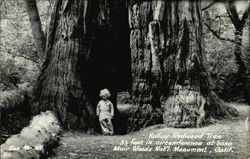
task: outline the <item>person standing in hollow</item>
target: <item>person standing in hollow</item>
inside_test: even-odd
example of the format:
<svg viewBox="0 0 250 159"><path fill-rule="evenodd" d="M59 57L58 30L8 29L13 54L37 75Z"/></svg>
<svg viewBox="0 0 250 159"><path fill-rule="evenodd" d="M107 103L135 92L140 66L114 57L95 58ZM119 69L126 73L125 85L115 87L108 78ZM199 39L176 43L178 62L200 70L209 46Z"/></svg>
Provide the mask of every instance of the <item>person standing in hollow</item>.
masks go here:
<svg viewBox="0 0 250 159"><path fill-rule="evenodd" d="M100 97L102 98L99 102L97 106L96 113L98 117L99 115L99 121L101 126L102 132L105 135L113 135L114 131L113 125L111 119L113 118L114 114L114 108L112 103L109 99L111 95L108 89L104 89L100 91Z"/></svg>

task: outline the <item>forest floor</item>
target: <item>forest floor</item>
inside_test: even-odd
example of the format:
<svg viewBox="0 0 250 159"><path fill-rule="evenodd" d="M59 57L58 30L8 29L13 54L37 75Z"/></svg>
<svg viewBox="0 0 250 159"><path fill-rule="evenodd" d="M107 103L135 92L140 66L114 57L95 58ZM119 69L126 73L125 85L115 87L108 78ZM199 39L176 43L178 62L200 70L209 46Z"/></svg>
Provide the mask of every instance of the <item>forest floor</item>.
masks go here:
<svg viewBox="0 0 250 159"><path fill-rule="evenodd" d="M210 125L205 126L201 128L167 128L162 125L157 125L149 127L143 130L123 135L106 136L93 134L86 134L78 132L64 132L61 139L60 146L54 150L55 154L49 158L53 159L66 158L78 159L82 158L85 159L89 158L100 159L112 158L117 159L128 158L132 159L136 158L140 159L179 158L177 159L188 158L207 158L211 159L216 158L223 158L232 159L230 158L241 159L250 158L249 150L250 146L249 129L249 122L248 117L250 108L248 105L230 104L232 106L238 109L240 116L236 118L219 120ZM161 145L161 149L158 147L159 141L169 142L169 144L174 141L179 142L179 145ZM201 143L201 146L181 146L181 142L190 142ZM126 111L129 107L129 105L119 105L120 111ZM140 149L134 149L136 144L142 147L148 151L137 151ZM198 135L199 139L189 138L191 135ZM164 134L166 138L152 138L157 135L162 137ZM183 152L185 148L190 150L196 152ZM149 140L153 141L150 145L145 143ZM117 149L122 148L128 148L128 151ZM142 144L138 141L144 142Z"/></svg>

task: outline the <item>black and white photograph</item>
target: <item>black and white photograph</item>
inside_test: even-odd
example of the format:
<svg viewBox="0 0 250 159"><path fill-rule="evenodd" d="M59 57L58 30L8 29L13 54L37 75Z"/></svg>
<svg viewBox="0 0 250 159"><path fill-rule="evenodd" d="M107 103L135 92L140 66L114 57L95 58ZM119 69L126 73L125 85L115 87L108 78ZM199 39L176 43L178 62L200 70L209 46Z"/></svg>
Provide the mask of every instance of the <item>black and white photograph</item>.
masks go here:
<svg viewBox="0 0 250 159"><path fill-rule="evenodd" d="M250 0L245 0L0 0L0 159L7 159L250 159L250 40Z"/></svg>

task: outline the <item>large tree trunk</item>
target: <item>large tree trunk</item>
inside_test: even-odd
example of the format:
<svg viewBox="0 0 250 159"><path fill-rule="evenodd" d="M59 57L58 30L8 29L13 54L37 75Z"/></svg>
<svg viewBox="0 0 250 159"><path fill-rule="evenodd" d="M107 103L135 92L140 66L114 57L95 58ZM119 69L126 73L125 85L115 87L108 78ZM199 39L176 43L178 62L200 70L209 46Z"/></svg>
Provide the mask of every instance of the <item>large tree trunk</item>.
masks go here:
<svg viewBox="0 0 250 159"><path fill-rule="evenodd" d="M126 10L122 0L113 1L109 0L95 0L97 1L79 0L72 1L64 0L55 0L50 24L48 38L47 36L46 58L36 85L33 101L33 112L36 113L46 110L53 110L57 115L64 127L83 129L86 130L93 127L98 123L96 119L95 110L96 105L99 99L99 93L100 89L107 88L111 91L113 103L116 104L116 93L119 89L119 84L128 79L128 72L120 77L119 72L129 66L127 61L129 57L127 37L128 30L126 18ZM115 104L116 117L118 111Z"/></svg>
<svg viewBox="0 0 250 159"><path fill-rule="evenodd" d="M129 13L129 28L127 24L127 13L125 9L125 1L99 0L94 1L80 0L73 1L63 0L55 0L47 40L46 57L35 89L32 108L37 113L48 109L54 111L64 126L70 125L78 128L87 129L93 127L95 119L95 107L97 103L99 90L106 87L110 89L115 103L116 92L128 85L129 78L128 59L130 57L128 47L128 29L130 29L131 68L132 78L132 94L134 102L138 107L131 115L129 121L129 131L155 124L164 122L169 126L180 127L201 126L204 116L223 116L233 114L237 114L235 110L225 106L221 100L211 90L209 73L207 71L206 58L202 50L203 41L200 8L199 1L179 1L167 2L162 0L130 2L128 7Z"/></svg>
<svg viewBox="0 0 250 159"><path fill-rule="evenodd" d="M190 127L199 126L203 124L205 116L214 116L237 115L237 110L226 106L211 89L210 80L206 58L202 50L203 43L202 22L200 5L199 1L184 0L182 1L170 1L157 0L149 1L130 2L129 7L129 18L131 32L130 37L131 56L133 84L132 85L132 95L135 103L138 107L132 114L129 120L129 126L128 131L136 130L146 126L164 122L167 126L178 127Z"/></svg>
<svg viewBox="0 0 250 159"><path fill-rule="evenodd" d="M45 45L46 41L44 33L42 29L42 25L40 19L36 2L36 0L25 0L26 4L26 6L30 21L30 26L33 34L35 46L36 46L37 52L40 59L42 61L45 54Z"/></svg>

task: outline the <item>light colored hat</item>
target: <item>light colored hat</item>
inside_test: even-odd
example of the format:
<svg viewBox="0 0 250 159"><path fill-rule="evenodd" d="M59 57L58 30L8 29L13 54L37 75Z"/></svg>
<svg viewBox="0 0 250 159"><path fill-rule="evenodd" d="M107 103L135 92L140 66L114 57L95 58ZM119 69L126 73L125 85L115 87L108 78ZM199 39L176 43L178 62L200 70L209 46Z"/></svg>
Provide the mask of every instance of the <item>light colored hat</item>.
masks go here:
<svg viewBox="0 0 250 159"><path fill-rule="evenodd" d="M108 89L104 89L100 91L100 97L104 97L104 96L108 97L112 96L111 95Z"/></svg>

